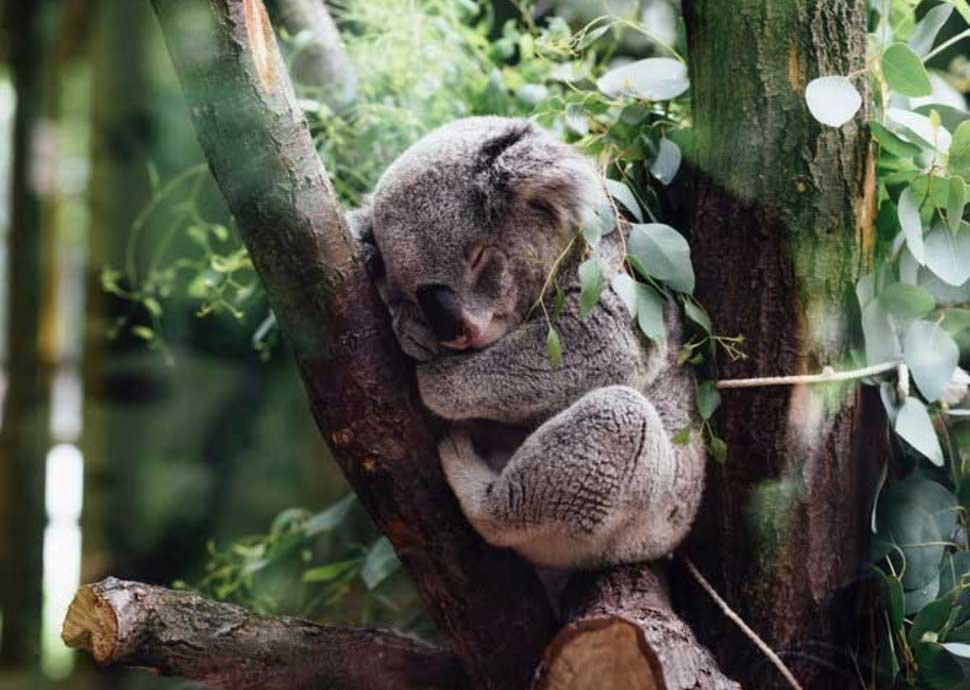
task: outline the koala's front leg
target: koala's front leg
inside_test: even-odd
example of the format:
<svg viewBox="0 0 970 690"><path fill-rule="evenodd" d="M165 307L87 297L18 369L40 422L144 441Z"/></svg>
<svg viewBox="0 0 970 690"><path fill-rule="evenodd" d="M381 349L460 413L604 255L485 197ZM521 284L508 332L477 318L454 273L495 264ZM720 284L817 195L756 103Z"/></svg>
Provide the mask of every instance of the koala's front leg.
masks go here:
<svg viewBox="0 0 970 690"><path fill-rule="evenodd" d="M417 377L422 400L433 412L447 419L483 419L518 424L540 421L561 410L592 389L613 384L624 384L639 388L655 376L666 360L666 348L644 345L630 324L630 314L618 296L607 290L593 311L583 319L579 315L578 289L567 298L563 312L555 323L562 342L562 364L557 367L552 364L546 348L548 326L543 318L527 322L485 350L444 357L417 366Z"/></svg>
<svg viewBox="0 0 970 690"><path fill-rule="evenodd" d="M444 440L439 448L443 468L467 518L485 539L496 546L511 547L536 564L562 568L582 568L655 559L672 551L685 536L697 510L702 490L704 459L703 448L696 437L686 447L672 444L655 407L638 391L621 385L596 389L538 428L520 447L500 474L495 472L477 455L468 437L460 432Z"/></svg>

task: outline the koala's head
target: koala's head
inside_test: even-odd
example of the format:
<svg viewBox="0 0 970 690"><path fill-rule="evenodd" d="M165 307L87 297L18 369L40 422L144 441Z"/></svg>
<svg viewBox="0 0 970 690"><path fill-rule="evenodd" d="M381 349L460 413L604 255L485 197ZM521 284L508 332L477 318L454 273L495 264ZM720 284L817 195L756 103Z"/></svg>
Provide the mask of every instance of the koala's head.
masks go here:
<svg viewBox="0 0 970 690"><path fill-rule="evenodd" d="M405 152L382 176L373 195L370 221L374 238L384 265L383 294L394 317L399 340L408 320L431 335L437 344L455 350L486 348L523 321L535 301L552 266L578 229L584 208L603 203L605 193L593 163L528 120L478 116L457 121L428 135ZM410 341L421 340L408 333Z"/></svg>

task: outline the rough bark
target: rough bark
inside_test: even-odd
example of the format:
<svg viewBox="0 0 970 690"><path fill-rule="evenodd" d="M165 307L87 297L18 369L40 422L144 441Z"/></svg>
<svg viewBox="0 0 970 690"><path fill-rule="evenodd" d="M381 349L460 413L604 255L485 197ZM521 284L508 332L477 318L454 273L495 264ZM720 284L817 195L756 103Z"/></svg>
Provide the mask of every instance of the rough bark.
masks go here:
<svg viewBox="0 0 970 690"><path fill-rule="evenodd" d="M508 690L526 686L553 628L553 615L533 571L512 553L489 548L468 526L440 471L431 425L417 398L411 370L396 345L384 309L370 281L359 248L351 238L290 87L261 0L154 0L154 5L183 86L197 134L296 357L318 425L332 443L334 455L360 499L381 530L389 537L435 620L461 659L475 687Z"/></svg>
<svg viewBox="0 0 970 690"><path fill-rule="evenodd" d="M289 71L298 88L302 87L312 94L317 95L329 106L337 110L353 102L356 96L358 81L356 70L346 53L339 30L323 0L268 0L267 5L274 27L285 29L292 38L301 37L300 45L290 57Z"/></svg>
<svg viewBox="0 0 970 690"><path fill-rule="evenodd" d="M196 594L110 578L81 588L69 610L61 637L68 646L91 652L98 663L145 667L164 675L175 675L226 690L317 690L322 687L337 690L462 690L468 683L454 654L389 631L327 627L294 618L261 616L234 605L208 601Z"/></svg>
<svg viewBox="0 0 970 690"><path fill-rule="evenodd" d="M44 524L44 461L50 445L49 419L50 387L53 364L53 228L50 198L54 161L41 155L44 135L51 136L48 118L53 110L51 89L55 61L50 38L57 13L56 3L38 2L12 4L9 8L11 25L10 57L17 104L14 118L12 184L13 204L9 234L6 286L7 311L5 361L6 389L3 396L2 429L0 433L0 608L4 630L0 640L0 665L24 666L36 662L40 639L42 555Z"/></svg>
<svg viewBox="0 0 970 690"><path fill-rule="evenodd" d="M716 318L720 333L745 335L746 361L722 361L721 378L810 373L830 364L838 368L849 348L852 289L871 245L874 172L864 125L865 111L841 129L826 128L813 121L804 104L804 87L814 76L857 73L856 85L865 95L865 1L859 0L768 2L761 0L692 0L685 2L696 135L692 164L696 175L692 242L700 299ZM726 464L712 468L701 515L691 540L693 558L730 603L790 665L806 688L848 687L853 678L846 650L853 613L836 596L859 575L865 544L874 453L863 452L872 439L872 402L853 385L746 389L727 392L716 423L730 450ZM714 649L723 669L747 687L784 687L777 673L704 598L691 592L694 627Z"/></svg>
<svg viewBox="0 0 970 690"><path fill-rule="evenodd" d="M564 596L564 618L567 622L547 649L535 689L542 690L739 690L739 686L721 673L710 653L698 644L690 630L673 612L665 586L655 573L644 564L615 568L605 573L582 574L573 578Z"/></svg>

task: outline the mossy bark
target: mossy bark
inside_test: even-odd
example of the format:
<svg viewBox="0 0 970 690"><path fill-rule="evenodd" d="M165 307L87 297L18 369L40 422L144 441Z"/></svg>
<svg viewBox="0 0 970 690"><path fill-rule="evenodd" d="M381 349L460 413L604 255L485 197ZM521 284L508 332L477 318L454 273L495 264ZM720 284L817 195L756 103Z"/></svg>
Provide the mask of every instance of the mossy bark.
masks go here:
<svg viewBox="0 0 970 690"><path fill-rule="evenodd" d="M838 130L815 123L804 104L806 83L819 75L850 74L867 104L865 0L685 0L696 136L691 163L695 187L692 245L698 277L698 296L715 317L717 330L726 335L743 335L746 359L734 362L721 357L720 377L729 378L814 373L826 365L845 366L853 335L853 283L865 269L872 240L874 170L863 111ZM806 688L845 687L854 682L849 650L855 613L840 597L861 573L873 481L873 429L881 428L872 398L853 384L728 390L715 423L729 448L727 463L711 469L705 501L691 543L691 554L736 609L791 666ZM726 673L748 687L783 687L783 682L747 641L700 596L690 596L695 631L714 651Z"/></svg>

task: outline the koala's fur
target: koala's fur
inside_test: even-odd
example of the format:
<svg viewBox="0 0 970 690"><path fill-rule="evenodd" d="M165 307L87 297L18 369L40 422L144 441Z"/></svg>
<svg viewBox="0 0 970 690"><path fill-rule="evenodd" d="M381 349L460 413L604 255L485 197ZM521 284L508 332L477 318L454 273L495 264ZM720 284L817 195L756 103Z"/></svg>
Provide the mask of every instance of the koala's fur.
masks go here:
<svg viewBox="0 0 970 690"><path fill-rule="evenodd" d="M526 320L553 265L575 235L584 208L603 203L605 191L593 163L528 120L484 117L459 120L430 134L396 160L379 181L370 207L355 214L356 231L374 241L384 267L377 280L403 350L416 360L420 396L429 409L450 422L450 433L438 446L444 471L470 522L491 544L512 548L536 564L561 568L582 568L655 559L671 552L687 533L701 498L705 457L697 430L686 445L673 445L670 437L693 423L693 378L675 362L681 338L678 312L672 304L667 308L668 344L659 347L639 335L621 298L607 287L594 311L580 319L576 267L582 259L579 241L564 259L556 277L567 298L555 324L562 342L562 366L554 367L546 350L547 324L542 315ZM458 299L472 334L457 351L441 346L419 306L418 293L427 285L446 286ZM623 238L615 231L599 245L607 283L622 266Z"/></svg>

